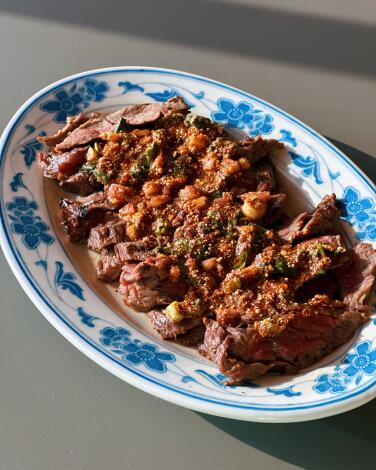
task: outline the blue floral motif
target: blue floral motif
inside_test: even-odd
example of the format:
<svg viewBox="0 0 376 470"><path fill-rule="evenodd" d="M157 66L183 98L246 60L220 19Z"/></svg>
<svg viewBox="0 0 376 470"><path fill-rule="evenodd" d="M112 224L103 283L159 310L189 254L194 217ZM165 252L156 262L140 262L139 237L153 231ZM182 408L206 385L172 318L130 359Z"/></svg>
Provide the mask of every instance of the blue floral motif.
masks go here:
<svg viewBox="0 0 376 470"><path fill-rule="evenodd" d="M25 165L29 168L30 168L32 164L36 159L36 153L42 149L43 145L41 142L40 142L35 138L33 138L25 143L22 147L20 151L20 152L24 157ZM41 131L38 136L45 136L47 132Z"/></svg>
<svg viewBox="0 0 376 470"><path fill-rule="evenodd" d="M326 393L328 392L334 394L344 392L347 388L347 386L353 382L357 385L360 383L364 374L369 375L376 375L376 349L371 349L371 342L367 340L359 343L355 346L354 352L347 354L341 364L336 366L332 375L326 374L321 375L317 378L313 387L314 390L319 393Z"/></svg>
<svg viewBox="0 0 376 470"><path fill-rule="evenodd" d="M177 95L177 92L173 89L167 89L161 92L154 92L144 93L148 96L149 96L155 100L155 101L164 102L173 97Z"/></svg>
<svg viewBox="0 0 376 470"><path fill-rule="evenodd" d="M144 92L144 88L136 84L132 83L129 81L120 81L117 85L124 88L123 94L131 92L131 91L135 91Z"/></svg>
<svg viewBox="0 0 376 470"><path fill-rule="evenodd" d="M365 240L376 241L376 217L375 219L371 219L368 224L364 225L361 230L357 233L357 237L361 240Z"/></svg>
<svg viewBox="0 0 376 470"><path fill-rule="evenodd" d="M26 215L24 214L32 215L34 210L37 210L39 206L38 205L34 200L30 201L25 197L17 197L13 198L12 202L7 203L6 207L10 212L11 210L16 217L17 217L21 215Z"/></svg>
<svg viewBox="0 0 376 470"><path fill-rule="evenodd" d="M163 373L167 371L166 362L175 362L175 357L172 353L166 352L159 352L157 346L149 343L143 343L137 340L124 344L123 348L126 352L123 356L123 360L132 364L133 365L138 365L143 364L153 371Z"/></svg>
<svg viewBox="0 0 376 470"><path fill-rule="evenodd" d="M114 347L118 349L120 354L124 353L123 347L131 341L130 335L131 335L130 331L126 329L119 327L115 328L111 327L106 327L100 331L100 341L104 346L109 347Z"/></svg>
<svg viewBox="0 0 376 470"><path fill-rule="evenodd" d="M54 93L55 99L44 102L40 106L42 110L55 114L54 120L57 122L65 122L68 116L74 116L80 113L82 109L87 107L91 101L100 102L104 100L109 89L107 83L103 81L99 82L93 79L89 79L84 81L81 87L77 89L77 84L75 84L68 89L61 89Z"/></svg>
<svg viewBox="0 0 376 470"><path fill-rule="evenodd" d="M244 129L246 126L250 135L255 136L262 134L270 134L274 127L272 123L273 119L271 115L267 114L260 110L254 109L252 104L242 101L236 104L231 100L222 98L217 101L217 103L219 110L212 113L212 117L215 121L223 123L230 127Z"/></svg>
<svg viewBox="0 0 376 470"><path fill-rule="evenodd" d="M28 135L34 132L35 131L35 127L32 125L27 124L26 123L25 128L27 132L27 136Z"/></svg>
<svg viewBox="0 0 376 470"><path fill-rule="evenodd" d="M374 201L370 198L361 198L359 191L350 186L345 188L343 199L345 204L344 211L342 216L345 220L354 222L358 224L362 224L371 218L371 211L374 207Z"/></svg>
<svg viewBox="0 0 376 470"><path fill-rule="evenodd" d="M268 387L267 390L269 392L276 395L283 395L287 397L291 397L300 396L302 395L302 393L298 391L293 391L293 386L288 386L290 387L283 388L277 389L279 388L272 388Z"/></svg>
<svg viewBox="0 0 376 470"><path fill-rule="evenodd" d="M43 222L39 216L34 215L34 211L38 208L38 204L34 201L30 201L25 197L15 197L12 201L7 203L6 207L9 212L8 215L11 221L11 229L14 234L22 235L22 241L28 249L33 250L37 248L42 243L50 245L56 240L48 233L49 226Z"/></svg>
<svg viewBox="0 0 376 470"><path fill-rule="evenodd" d="M196 98L199 99L203 99L205 95L205 92L203 91L199 91L201 92L193 93L192 91L192 95Z"/></svg>
<svg viewBox="0 0 376 470"><path fill-rule="evenodd" d="M22 188L26 188L26 187L22 179L23 173L21 172L19 172L15 174L11 182L10 183L11 190L14 192L17 192L19 188L24 187Z"/></svg>
<svg viewBox="0 0 376 470"><path fill-rule="evenodd" d="M312 176L317 184L322 184L323 182L321 177L320 172L319 162L313 157L309 156L305 157L301 155L294 152L289 152L290 157L291 156L293 164L297 166L302 169L301 174L304 176Z"/></svg>
<svg viewBox="0 0 376 470"><path fill-rule="evenodd" d="M54 242L54 238L48 234L49 226L44 223L38 216L28 215L18 215L18 220L11 223L11 229L13 233L17 234L22 235L22 241L28 249L33 250L37 248L41 242L50 245Z"/></svg>
<svg viewBox="0 0 376 470"><path fill-rule="evenodd" d="M72 294L82 300L85 300L83 294L83 289L75 282L76 278L75 274L68 272L64 272L64 267L62 262L57 261L55 262L56 268L54 282L56 286L61 288L64 290L68 290Z"/></svg>
<svg viewBox="0 0 376 470"><path fill-rule="evenodd" d="M371 345L371 341L363 341L357 345L355 349L355 353L348 353L344 361L344 364L349 364L342 370L342 374L350 378L354 377L358 374L364 373L368 375L372 375L376 373L376 349L370 350Z"/></svg>
<svg viewBox="0 0 376 470"><path fill-rule="evenodd" d="M48 264L46 260L42 259L39 260L34 263L38 266L41 266L47 273L47 268Z"/></svg>
<svg viewBox="0 0 376 470"><path fill-rule="evenodd" d="M335 374L331 376L327 374L323 374L316 379L316 383L313 387L314 390L319 393L324 393L328 392L333 393L338 393L342 392L346 390L346 385L341 378L339 374Z"/></svg>
<svg viewBox="0 0 376 470"><path fill-rule="evenodd" d="M82 307L78 307L77 309L77 313L80 318L81 318L81 322L91 328L95 327L94 320L98 319L98 317L88 314Z"/></svg>
<svg viewBox="0 0 376 470"><path fill-rule="evenodd" d="M82 87L80 87L78 91L80 92L83 99L83 105L85 109L89 105L90 101L100 102L104 100L106 97L109 87L105 81L98 82L94 79L85 80Z"/></svg>
<svg viewBox="0 0 376 470"><path fill-rule="evenodd" d="M290 131L283 129L281 129L280 132L281 136L279 140L285 142L289 144L293 147L296 147L297 145L297 141L295 137L294 138L292 134Z"/></svg>
<svg viewBox="0 0 376 470"><path fill-rule="evenodd" d="M77 85L73 85L68 91L64 89L59 90L54 94L55 100L48 101L41 104L41 109L48 112L52 113L56 113L54 119L57 122L65 122L68 116L73 116L79 114L82 110L83 97L82 97L81 93L77 91Z"/></svg>

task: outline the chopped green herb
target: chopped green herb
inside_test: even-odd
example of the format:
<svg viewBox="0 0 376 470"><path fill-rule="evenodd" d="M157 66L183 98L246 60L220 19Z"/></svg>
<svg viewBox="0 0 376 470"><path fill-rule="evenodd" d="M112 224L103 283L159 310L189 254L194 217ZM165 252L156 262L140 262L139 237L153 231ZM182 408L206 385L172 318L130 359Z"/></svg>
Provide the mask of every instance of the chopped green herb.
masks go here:
<svg viewBox="0 0 376 470"><path fill-rule="evenodd" d="M153 250L159 253L167 255L171 254L171 251L169 247L160 245Z"/></svg>
<svg viewBox="0 0 376 470"><path fill-rule="evenodd" d="M199 243L196 247L194 252L194 256L197 261L201 261L208 257L209 255L209 247L207 244L203 243Z"/></svg>
<svg viewBox="0 0 376 470"><path fill-rule="evenodd" d="M218 190L219 191L215 191L211 193L210 193L209 197L212 199L216 199L221 197L222 195L222 191Z"/></svg>
<svg viewBox="0 0 376 470"><path fill-rule="evenodd" d="M181 160L181 159L176 161L175 161L172 169L172 173L176 176L186 176L189 170L187 163Z"/></svg>
<svg viewBox="0 0 376 470"><path fill-rule="evenodd" d="M81 171L89 173L93 173L96 168L96 163L91 162L87 162L80 168L80 172Z"/></svg>
<svg viewBox="0 0 376 470"><path fill-rule="evenodd" d="M248 256L248 252L244 251L236 258L233 268L236 269L242 269L246 267L247 260Z"/></svg>
<svg viewBox="0 0 376 470"><path fill-rule="evenodd" d="M165 235L170 231L171 227L170 223L168 221L158 220L157 222L156 233L159 235Z"/></svg>
<svg viewBox="0 0 376 470"><path fill-rule="evenodd" d="M178 240L174 243L173 250L173 254L178 255L180 255L188 253L189 249L189 243L185 240Z"/></svg>
<svg viewBox="0 0 376 470"><path fill-rule="evenodd" d="M212 122L208 118L201 116L190 114L186 117L185 121L189 124L199 129L204 129L208 128L212 126Z"/></svg>
<svg viewBox="0 0 376 470"><path fill-rule="evenodd" d="M94 170L93 173L99 181L103 184L107 184L109 181L109 176L104 173L103 171L99 170Z"/></svg>
<svg viewBox="0 0 376 470"><path fill-rule="evenodd" d="M92 162L86 162L80 169L80 171L93 174L97 179L99 181L103 184L107 184L109 180L109 176L99 169L97 169L97 167L96 163Z"/></svg>
<svg viewBox="0 0 376 470"><path fill-rule="evenodd" d="M158 153L158 146L154 141L146 150L144 153L145 153L147 158L150 163L152 163Z"/></svg>
<svg viewBox="0 0 376 470"><path fill-rule="evenodd" d="M221 145L221 144L223 140L222 138L218 138L210 144L209 149L210 150L214 150Z"/></svg>
<svg viewBox="0 0 376 470"><path fill-rule="evenodd" d="M158 147L156 143L153 143L141 154L138 160L131 169L131 173L136 180L141 180L147 177L150 171L150 167L158 152Z"/></svg>
<svg viewBox="0 0 376 470"><path fill-rule="evenodd" d="M228 279L223 282L223 290L227 293L231 293L241 288L241 279L238 277L233 277L229 279Z"/></svg>
<svg viewBox="0 0 376 470"><path fill-rule="evenodd" d="M289 276L296 276L298 273L298 269L295 267L290 266L286 260L281 256L279 255L278 254L274 262L273 269L274 274L279 274Z"/></svg>
<svg viewBox="0 0 376 470"><path fill-rule="evenodd" d="M131 130L133 127L127 123L125 118L121 117L121 118L115 131L116 133L125 132Z"/></svg>

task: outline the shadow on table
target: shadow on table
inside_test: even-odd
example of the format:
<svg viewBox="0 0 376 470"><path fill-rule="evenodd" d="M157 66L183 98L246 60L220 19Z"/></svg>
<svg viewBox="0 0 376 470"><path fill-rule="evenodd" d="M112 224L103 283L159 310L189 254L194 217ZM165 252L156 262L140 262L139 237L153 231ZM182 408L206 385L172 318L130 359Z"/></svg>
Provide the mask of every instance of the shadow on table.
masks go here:
<svg viewBox="0 0 376 470"><path fill-rule="evenodd" d="M347 73L372 77L376 77L376 61L371 58L372 46L376 41L376 25L325 17L312 14L305 14L274 8L221 1L205 0L160 0L156 1L144 0L129 2L122 0L109 0L93 4L92 0L65 0L63 6L58 2L0 0L0 7L2 11L89 27L139 37L170 42L249 56L255 56L274 60L328 69L336 73L343 71ZM126 52L126 42L123 47Z"/></svg>
<svg viewBox="0 0 376 470"><path fill-rule="evenodd" d="M238 421L200 414L201 417L219 429L250 446L258 449L270 455L306 469L332 470L337 469L372 468L372 463L374 459L374 447L376 443L376 434L374 430L374 424L376 417L376 400L360 408L341 415L311 422L282 424L266 424Z"/></svg>
<svg viewBox="0 0 376 470"><path fill-rule="evenodd" d="M200 414L202 418L223 431L246 444L292 464L300 466L306 469L338 469L371 468L374 461L374 448L376 444L376 434L374 430L374 424L376 420L376 399L362 407L340 415L316 421L301 423L277 424L267 424L244 422ZM376 159L367 154L335 139L327 138L356 163L374 182L376 178Z"/></svg>
<svg viewBox="0 0 376 470"><path fill-rule="evenodd" d="M351 146L329 137L326 138L333 143L339 149L352 160L355 164L361 168L366 175L374 182L376 182L376 156L373 157Z"/></svg>

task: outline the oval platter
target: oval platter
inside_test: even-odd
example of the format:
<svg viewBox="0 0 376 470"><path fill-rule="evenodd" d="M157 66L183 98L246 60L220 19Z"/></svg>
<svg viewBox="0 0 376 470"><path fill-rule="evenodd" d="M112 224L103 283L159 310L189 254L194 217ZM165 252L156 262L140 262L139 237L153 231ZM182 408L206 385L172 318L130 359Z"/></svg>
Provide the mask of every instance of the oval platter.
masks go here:
<svg viewBox="0 0 376 470"><path fill-rule="evenodd" d="M312 207L326 194L334 192L344 202L343 227L349 241L359 240L376 243L376 219L375 186L348 158L318 133L285 112L250 94L213 80L183 72L165 69L131 66L89 71L65 78L39 91L22 106L8 124L1 138L1 244L7 259L20 284L37 307L56 329L81 351L101 366L127 382L155 396L197 411L242 420L270 422L286 422L311 420L343 412L363 404L376 396L376 322L374 315L351 341L317 364L295 376L274 376L264 377L246 386L225 386L223 375L210 363L193 350L161 340L152 330L145 315L134 312L122 304L113 286L99 285L95 278L94 260L84 247L67 243L58 218L57 203L62 194L53 182L45 181L36 161L38 152L43 148L36 136L52 133L63 125L67 116L84 112L112 110L127 104L163 101L180 94L191 107L193 113L204 115L224 125L235 134L275 138L285 143L288 149L275 159L278 175L286 188L292 213Z"/></svg>

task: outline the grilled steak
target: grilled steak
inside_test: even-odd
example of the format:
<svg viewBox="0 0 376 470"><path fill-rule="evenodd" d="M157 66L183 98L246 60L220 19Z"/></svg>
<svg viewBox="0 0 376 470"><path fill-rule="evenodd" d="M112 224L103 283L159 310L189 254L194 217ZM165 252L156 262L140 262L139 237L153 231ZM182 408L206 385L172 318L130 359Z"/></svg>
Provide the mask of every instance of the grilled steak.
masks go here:
<svg viewBox="0 0 376 470"><path fill-rule="evenodd" d="M46 177L57 180L63 189L85 197L62 199L60 204L63 223L70 241L87 240L88 248L100 254L95 273L102 282L119 282L119 292L125 304L140 312L146 312L154 329L162 338L198 348L201 353L214 362L231 383L238 384L269 372L284 374L293 373L313 364L351 338L357 328L370 317L370 307L365 304L374 282L376 267L376 252L370 244L360 243L351 249L346 246L338 228L340 211L334 194L328 195L311 211L289 218L284 212L286 195L274 170L273 162L285 147L281 142L259 136L236 141L219 125L202 116L188 114L188 107L179 96L165 102L131 105L107 114L80 115L68 119L67 125L53 136L39 138L54 149L39 154L39 161Z"/></svg>

